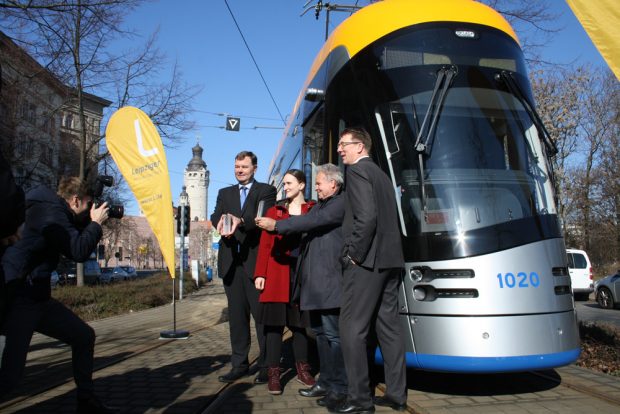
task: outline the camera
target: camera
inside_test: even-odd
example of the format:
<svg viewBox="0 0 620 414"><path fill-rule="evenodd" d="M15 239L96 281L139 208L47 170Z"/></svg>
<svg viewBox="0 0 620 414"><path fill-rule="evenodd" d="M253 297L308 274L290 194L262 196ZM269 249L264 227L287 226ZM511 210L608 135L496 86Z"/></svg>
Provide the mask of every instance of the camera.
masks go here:
<svg viewBox="0 0 620 414"><path fill-rule="evenodd" d="M106 201L110 201L101 198L102 196L104 187L110 187L114 184L114 180L112 176L106 175L99 175L96 179L94 185L93 192L94 204L97 208ZM108 218L114 218L119 219L123 217L124 213L124 206L121 204L113 204L110 202L108 202Z"/></svg>

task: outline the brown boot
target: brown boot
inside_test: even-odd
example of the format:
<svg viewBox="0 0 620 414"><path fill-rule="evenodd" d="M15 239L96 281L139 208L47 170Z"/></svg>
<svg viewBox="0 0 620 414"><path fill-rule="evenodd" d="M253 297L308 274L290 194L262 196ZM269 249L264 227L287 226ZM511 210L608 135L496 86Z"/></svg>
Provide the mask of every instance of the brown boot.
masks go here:
<svg viewBox="0 0 620 414"><path fill-rule="evenodd" d="M282 394L282 390L280 382L280 370L279 366L268 367L268 380L267 384L269 393L274 395L278 395Z"/></svg>
<svg viewBox="0 0 620 414"><path fill-rule="evenodd" d="M297 376L296 380L300 383L308 387L312 387L316 383L314 378L310 372L310 366L307 362L303 361L304 362L295 362L297 372Z"/></svg>

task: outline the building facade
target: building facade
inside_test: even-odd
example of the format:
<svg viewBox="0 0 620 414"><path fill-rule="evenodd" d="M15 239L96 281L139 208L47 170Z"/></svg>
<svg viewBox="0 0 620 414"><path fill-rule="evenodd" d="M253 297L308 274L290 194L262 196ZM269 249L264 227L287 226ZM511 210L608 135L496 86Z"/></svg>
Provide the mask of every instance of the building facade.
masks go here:
<svg viewBox="0 0 620 414"><path fill-rule="evenodd" d="M17 183L27 190L41 184L55 189L61 175L79 175L79 169L81 145L80 131L81 127L75 91L64 84L1 31L0 34L0 67L1 71L0 108L0 150L11 165ZM87 135L86 146L86 167L96 171L99 153L100 127L103 111L112 102L84 92L83 99Z"/></svg>

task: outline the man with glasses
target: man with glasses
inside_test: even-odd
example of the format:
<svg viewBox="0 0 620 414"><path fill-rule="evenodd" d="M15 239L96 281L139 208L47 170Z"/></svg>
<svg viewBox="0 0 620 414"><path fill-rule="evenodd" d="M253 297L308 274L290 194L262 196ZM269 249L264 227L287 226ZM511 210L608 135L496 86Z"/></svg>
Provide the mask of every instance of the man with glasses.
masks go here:
<svg viewBox="0 0 620 414"><path fill-rule="evenodd" d="M56 193L43 186L36 187L26 195L26 208L25 223L20 239L7 249L2 259L2 265L7 283L16 284L16 296L10 306L2 331L6 338L0 371L0 397L17 385L22 376L32 335L36 331L70 345L72 349L73 376L77 387L77 413L106 413L115 412L95 397L92 377L95 339L95 331L61 303L51 297L50 277L57 265L61 254L77 262L86 261L94 251L102 235L102 225L108 217L107 202L96 208L92 206L93 190L83 181L76 177L62 177Z"/></svg>
<svg viewBox="0 0 620 414"><path fill-rule="evenodd" d="M344 247L342 252L343 272L343 285L340 324L341 343L348 380L348 398L342 405L329 410L338 413L374 413L374 404L402 411L406 410L406 375L404 342L398 318L398 290L401 272L404 264L394 188L388 177L369 157L372 142L369 134L362 128L348 128L341 132L337 150L346 167L345 192L345 214L343 224ZM367 359L367 345L370 326L374 326L384 362L386 392L384 397L372 398Z"/></svg>

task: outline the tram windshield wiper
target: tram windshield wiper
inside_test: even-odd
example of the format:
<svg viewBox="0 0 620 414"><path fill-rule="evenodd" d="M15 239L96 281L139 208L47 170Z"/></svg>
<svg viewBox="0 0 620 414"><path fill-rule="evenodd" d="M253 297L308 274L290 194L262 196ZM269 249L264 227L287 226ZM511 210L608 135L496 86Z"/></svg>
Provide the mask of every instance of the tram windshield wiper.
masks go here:
<svg viewBox="0 0 620 414"><path fill-rule="evenodd" d="M452 65L447 67L443 67L437 72L437 77L424 119L418 133L414 148L418 152L418 156L420 173L420 181L421 201L423 213L426 221L428 215L427 213L426 196L424 174L425 176L423 155L430 155L429 144L432 149L432 139L435 127L445 100L446 94L454 78L458 72L457 67Z"/></svg>
<svg viewBox="0 0 620 414"><path fill-rule="evenodd" d="M445 99L446 94L454 78L458 72L456 66L451 65L447 67L442 67L437 74L437 79L428 106L423 122L419 130L417 138L413 148L420 153L427 153L429 142L432 139L434 130Z"/></svg>
<svg viewBox="0 0 620 414"><path fill-rule="evenodd" d="M536 127L549 153L549 156L553 156L557 154L558 150L554 142L553 142L540 117L515 79L513 73L508 71L503 71L499 73L500 80L503 80L508 89L520 102Z"/></svg>

